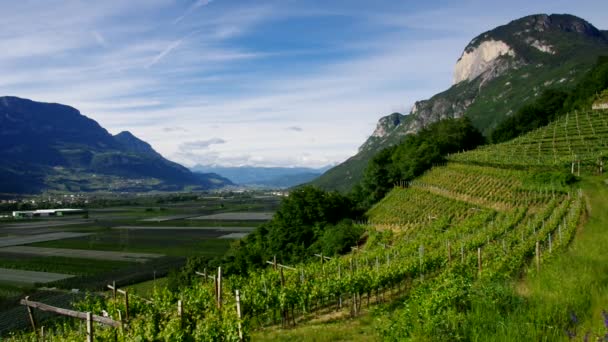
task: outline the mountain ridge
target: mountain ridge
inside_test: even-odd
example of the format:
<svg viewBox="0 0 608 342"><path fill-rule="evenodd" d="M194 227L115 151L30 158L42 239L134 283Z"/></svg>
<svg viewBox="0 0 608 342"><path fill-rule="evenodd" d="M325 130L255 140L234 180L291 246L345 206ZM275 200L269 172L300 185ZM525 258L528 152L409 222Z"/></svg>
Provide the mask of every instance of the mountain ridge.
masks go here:
<svg viewBox="0 0 608 342"><path fill-rule="evenodd" d="M393 113L380 119L375 131L361 146L358 153L316 179L311 183L324 189L348 191L361 179L367 163L376 152L399 143L406 135L415 133L432 123L447 118L469 117L474 125L487 136L501 122L512 114L520 107L532 101L546 89L572 87L590 69L600 55L608 55L608 31L601 31L583 19L567 14L537 14L520 18L477 35L465 47L454 68L454 85L426 100L416 101L408 115ZM379 127L384 127L381 134L377 134ZM481 63L476 65L466 63Z"/></svg>
<svg viewBox="0 0 608 342"><path fill-rule="evenodd" d="M195 175L186 168L164 158L147 143L128 132L122 132L113 136L97 122L80 113L76 108L62 104L38 102L13 96L0 97L0 155L4 163L0 168L0 192L37 192L45 190L76 191L99 191L103 190L132 191L161 190L178 190L188 186L202 189L232 183L216 175Z"/></svg>

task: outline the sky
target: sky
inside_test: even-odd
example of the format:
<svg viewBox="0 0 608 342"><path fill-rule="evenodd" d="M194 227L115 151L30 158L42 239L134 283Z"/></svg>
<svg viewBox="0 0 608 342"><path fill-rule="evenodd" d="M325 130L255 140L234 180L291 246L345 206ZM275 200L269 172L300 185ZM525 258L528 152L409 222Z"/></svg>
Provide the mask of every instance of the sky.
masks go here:
<svg viewBox="0 0 608 342"><path fill-rule="evenodd" d="M98 122L112 134L127 130L149 143L165 157L188 166L197 164L231 166L296 166L319 167L341 162L353 155L374 129L379 118L394 112L408 113L412 105L450 87L455 63L470 40L481 33L525 15L541 13L569 13L582 17L601 29L608 29L608 0L479 1L239 0L60 0L18 1L0 0L0 94L71 105Z"/></svg>

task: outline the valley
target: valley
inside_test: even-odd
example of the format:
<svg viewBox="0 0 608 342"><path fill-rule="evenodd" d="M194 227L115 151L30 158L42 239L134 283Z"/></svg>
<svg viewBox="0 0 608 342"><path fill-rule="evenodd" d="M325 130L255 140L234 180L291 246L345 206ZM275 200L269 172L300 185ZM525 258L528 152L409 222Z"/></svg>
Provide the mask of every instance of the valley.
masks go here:
<svg viewBox="0 0 608 342"><path fill-rule="evenodd" d="M122 4L110 0L86 15L58 16L52 11L32 22L58 21L20 32L25 35L70 28L69 42L84 40L77 48L25 43L1 56L0 67L9 66L4 84L35 99L0 95L0 341L31 341L608 341L608 172L608 32L572 14L529 14L530 3L474 7L470 3L446 4L353 3L262 2L256 4L216 1ZM600 24L605 4L539 2L534 5L566 12L579 7ZM33 60L41 72L34 86L31 74L12 73ZM55 103L55 98L78 106L108 127L66 104ZM452 82L446 87L449 66L438 65L452 59ZM58 1L57 8L66 9L80 4ZM40 56L28 54L42 45Z"/></svg>
<svg viewBox="0 0 608 342"><path fill-rule="evenodd" d="M77 297L85 293L103 293L106 284L114 282L120 286L165 278L171 271L183 266L189 257L197 257L209 260L224 255L232 242L247 235L256 227L270 218L280 199L268 195L262 199L255 193L184 196L166 195L128 196L130 204L97 208L98 204L104 202L103 196L89 204L93 206L85 216L4 220L0 226L0 322L6 321L10 315L20 324L6 323L0 326L0 335L5 336L10 331L27 328L27 314L22 311L13 312L19 307L14 304L26 295L36 298L42 295L52 304L56 298L64 298L66 293L75 291Z"/></svg>

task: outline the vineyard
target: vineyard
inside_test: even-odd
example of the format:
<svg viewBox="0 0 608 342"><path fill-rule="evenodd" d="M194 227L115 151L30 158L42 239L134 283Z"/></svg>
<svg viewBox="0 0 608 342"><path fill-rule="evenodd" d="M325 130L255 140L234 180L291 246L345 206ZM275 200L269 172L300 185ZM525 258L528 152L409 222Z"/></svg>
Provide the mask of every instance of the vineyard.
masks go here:
<svg viewBox="0 0 608 342"><path fill-rule="evenodd" d="M558 119L546 127L539 129L507 142L496 145L490 145L471 152L455 154L449 157L450 161L502 167L514 167L528 169L532 167L544 169L567 169L574 173L579 174L583 173L592 174L603 171L603 163L608 147L608 116L605 111L574 111Z"/></svg>
<svg viewBox="0 0 608 342"><path fill-rule="evenodd" d="M124 322L122 329L96 327L96 338L103 340L230 341L247 340L253 330L273 325L296 326L317 315L336 312L356 317L365 307L423 289L435 292L436 296L424 302L429 308L447 301L455 284L455 274L475 282L512 276L524 268L536 273L545 260L566 247L573 238L585 210L585 194L576 187L563 184L534 182L534 176L554 170L578 173L579 162L584 172L601 172L603 153L608 151L608 116L606 112L574 112L543 128L509 142L451 156L447 165L436 167L414 181L395 188L368 212L366 243L352 247L352 252L342 257L315 256L317 261L293 265L282 265L280 260L268 260L268 268L243 276L221 277L221 270L201 270L200 282L178 294L160 288L149 298L131 297L128 308L121 298L92 298L79 304L80 309L100 315L104 311L112 318ZM69 325L47 329L47 336L61 336L62 340L83 341L87 332ZM14 336L16 340L37 340L34 334Z"/></svg>

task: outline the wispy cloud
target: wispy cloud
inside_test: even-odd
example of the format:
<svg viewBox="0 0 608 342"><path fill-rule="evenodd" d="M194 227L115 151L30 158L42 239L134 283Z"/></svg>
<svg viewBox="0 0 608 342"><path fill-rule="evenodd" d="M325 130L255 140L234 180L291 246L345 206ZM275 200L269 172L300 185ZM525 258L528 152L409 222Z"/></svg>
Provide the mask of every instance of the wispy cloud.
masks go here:
<svg viewBox="0 0 608 342"><path fill-rule="evenodd" d="M176 126L173 127L163 127L162 131L168 133L179 132L188 132L187 128Z"/></svg>
<svg viewBox="0 0 608 342"><path fill-rule="evenodd" d="M207 149L212 145L224 144L227 142L223 139L219 138L213 138L206 140L201 140L191 141L185 142L179 145L179 150L183 152L189 152L199 150L203 150Z"/></svg>
<svg viewBox="0 0 608 342"><path fill-rule="evenodd" d="M148 63L148 64L144 67L149 68L159 62L172 51L181 45L184 39L185 38L181 38L170 43Z"/></svg>
<svg viewBox="0 0 608 342"><path fill-rule="evenodd" d="M290 131L298 132L302 132L303 130L303 128L298 126L292 126L285 128Z"/></svg>
<svg viewBox="0 0 608 342"><path fill-rule="evenodd" d="M180 16L176 18L173 22L173 24L177 24L197 9L208 5L213 1L211 0L197 0Z"/></svg>
<svg viewBox="0 0 608 342"><path fill-rule="evenodd" d="M99 45L103 47L107 47L107 43L105 38L101 33L97 31L93 31L92 33L95 40Z"/></svg>

